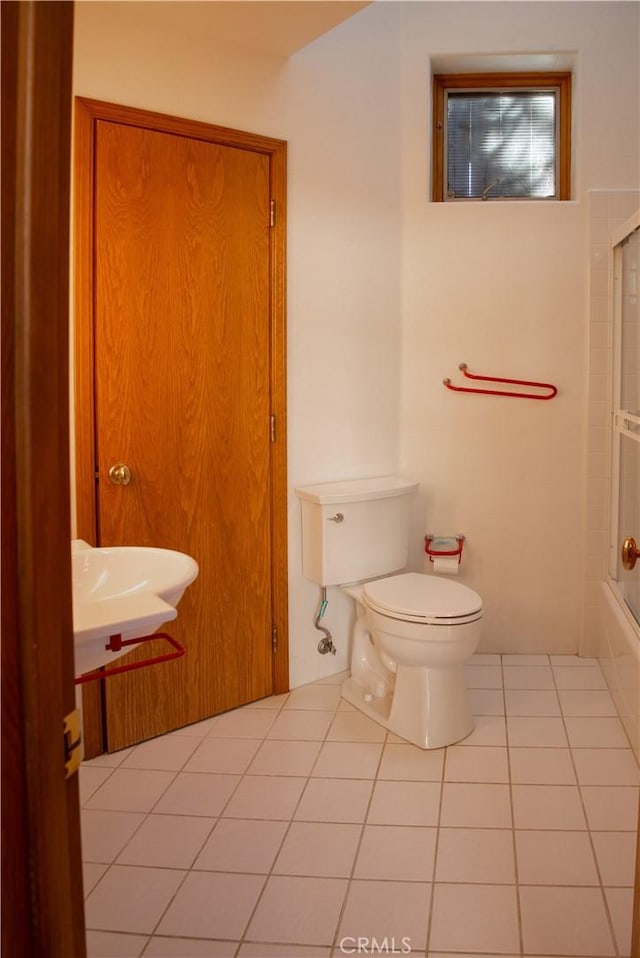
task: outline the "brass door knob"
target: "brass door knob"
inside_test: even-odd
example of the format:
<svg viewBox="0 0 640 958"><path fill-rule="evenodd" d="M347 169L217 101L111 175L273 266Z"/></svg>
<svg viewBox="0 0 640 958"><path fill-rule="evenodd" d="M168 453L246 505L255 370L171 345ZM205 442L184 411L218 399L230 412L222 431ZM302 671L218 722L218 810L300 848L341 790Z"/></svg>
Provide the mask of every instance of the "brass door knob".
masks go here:
<svg viewBox="0 0 640 958"><path fill-rule="evenodd" d="M632 537L626 537L622 545L622 550L621 554L623 567L627 570L633 570L637 561L640 557L640 551L634 538Z"/></svg>
<svg viewBox="0 0 640 958"><path fill-rule="evenodd" d="M128 466L123 463L115 463L109 470L108 475L109 479L113 484L125 486L129 484L131 480L131 472Z"/></svg>

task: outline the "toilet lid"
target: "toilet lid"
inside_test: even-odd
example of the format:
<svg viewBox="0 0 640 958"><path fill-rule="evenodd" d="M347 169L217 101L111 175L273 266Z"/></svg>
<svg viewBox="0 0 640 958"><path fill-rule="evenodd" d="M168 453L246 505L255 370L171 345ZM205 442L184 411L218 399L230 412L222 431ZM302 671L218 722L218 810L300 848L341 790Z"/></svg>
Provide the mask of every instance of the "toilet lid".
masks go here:
<svg viewBox="0 0 640 958"><path fill-rule="evenodd" d="M461 583L439 577L416 573L407 573L366 583L363 592L366 603L375 610L395 618L406 618L412 620L440 620L443 624L452 620L476 614L482 611L482 599L476 592Z"/></svg>

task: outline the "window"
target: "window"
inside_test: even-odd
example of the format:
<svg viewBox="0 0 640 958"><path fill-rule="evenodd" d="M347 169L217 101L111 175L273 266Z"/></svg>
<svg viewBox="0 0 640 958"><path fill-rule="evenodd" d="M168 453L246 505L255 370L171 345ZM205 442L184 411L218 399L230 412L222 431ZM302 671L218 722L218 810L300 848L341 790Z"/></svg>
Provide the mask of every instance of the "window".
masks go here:
<svg viewBox="0 0 640 958"><path fill-rule="evenodd" d="M433 78L433 201L504 199L548 199L565 200L570 198L571 73L436 74Z"/></svg>

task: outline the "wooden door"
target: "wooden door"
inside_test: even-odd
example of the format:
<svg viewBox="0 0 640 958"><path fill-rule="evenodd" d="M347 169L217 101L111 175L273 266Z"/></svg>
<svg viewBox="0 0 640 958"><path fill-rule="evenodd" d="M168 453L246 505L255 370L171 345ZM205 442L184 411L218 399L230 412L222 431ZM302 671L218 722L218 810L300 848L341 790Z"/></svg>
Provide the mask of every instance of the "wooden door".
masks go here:
<svg viewBox="0 0 640 958"><path fill-rule="evenodd" d="M201 568L196 582L187 589L169 631L187 648L183 659L109 679L104 683L107 747L113 750L282 690L283 682L274 674L275 630L284 610L275 608L285 551L273 545L284 538L284 515L274 462L273 383L272 156L266 150L242 147L168 129L149 128L149 123L98 117L93 125L94 187L94 402L97 541L102 545L135 544L177 549L193 556ZM133 476L128 486L114 485L107 476L111 465L126 462ZM150 655L148 646L132 654L132 659Z"/></svg>

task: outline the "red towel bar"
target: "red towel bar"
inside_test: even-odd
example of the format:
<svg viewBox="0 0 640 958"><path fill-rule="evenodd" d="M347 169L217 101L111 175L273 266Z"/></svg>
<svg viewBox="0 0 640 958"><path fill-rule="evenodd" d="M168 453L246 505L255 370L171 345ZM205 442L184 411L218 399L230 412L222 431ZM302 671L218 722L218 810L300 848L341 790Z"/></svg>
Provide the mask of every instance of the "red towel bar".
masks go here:
<svg viewBox="0 0 640 958"><path fill-rule="evenodd" d="M75 678L74 684L80 684L105 678L142 668L181 657L185 652L184 647L175 639L166 633L162 632L157 632L150 635L124 640L120 634L110 636L109 644L104 647L110 651L119 651L124 646L135 645L157 639L164 639L176 650L136 662L108 669L99 669L88 672Z"/></svg>
<svg viewBox="0 0 640 958"><path fill-rule="evenodd" d="M449 378L443 379L443 383L449 390L462 392L541 400L548 400L554 398L558 391L555 385L548 383L476 375L469 372L466 363L460 363L459 368L465 377L477 381L526 386L549 390L547 395L540 394L492 389L484 389L461 386L454 386Z"/></svg>

